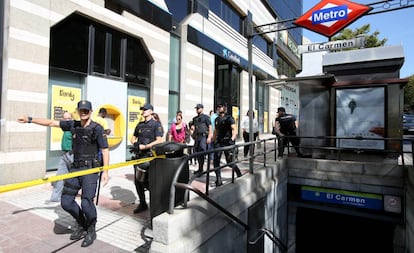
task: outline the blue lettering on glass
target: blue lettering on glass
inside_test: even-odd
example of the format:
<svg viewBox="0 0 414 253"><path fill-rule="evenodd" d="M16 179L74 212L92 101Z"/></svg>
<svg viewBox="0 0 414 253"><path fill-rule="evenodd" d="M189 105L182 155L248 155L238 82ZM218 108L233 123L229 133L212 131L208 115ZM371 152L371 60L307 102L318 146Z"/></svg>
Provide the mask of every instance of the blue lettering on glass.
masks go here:
<svg viewBox="0 0 414 253"><path fill-rule="evenodd" d="M318 24L327 22L340 20L349 18L348 17L348 6L346 5L341 5L336 7L321 9L313 12L312 15L312 24Z"/></svg>

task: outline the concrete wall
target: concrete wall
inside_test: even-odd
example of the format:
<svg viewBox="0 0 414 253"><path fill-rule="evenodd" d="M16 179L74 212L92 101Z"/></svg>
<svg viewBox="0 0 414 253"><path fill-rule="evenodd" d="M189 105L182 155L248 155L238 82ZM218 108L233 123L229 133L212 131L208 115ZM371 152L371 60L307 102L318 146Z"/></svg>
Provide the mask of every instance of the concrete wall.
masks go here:
<svg viewBox="0 0 414 253"><path fill-rule="evenodd" d="M190 200L187 208L176 207L173 214L163 213L153 219L153 231L154 239L151 245L150 253L181 252L247 252L248 240L248 234L255 234L253 226L248 233L244 227L233 221L199 196ZM255 170L255 174L248 174L236 180L234 184L227 184L211 191L209 196L231 213L247 224L250 208L258 202L263 203L262 213L254 215L261 215L265 218L263 226L274 231L279 238L287 238L286 230L282 228L286 226L286 178L287 174L273 166ZM266 238L264 245L265 252L273 252L273 244Z"/></svg>
<svg viewBox="0 0 414 253"><path fill-rule="evenodd" d="M406 213L405 234L406 232L405 240L407 247L407 251L405 252L414 252L414 215L412 210L414 210L414 176L413 167L409 166L408 172L407 183L406 204Z"/></svg>

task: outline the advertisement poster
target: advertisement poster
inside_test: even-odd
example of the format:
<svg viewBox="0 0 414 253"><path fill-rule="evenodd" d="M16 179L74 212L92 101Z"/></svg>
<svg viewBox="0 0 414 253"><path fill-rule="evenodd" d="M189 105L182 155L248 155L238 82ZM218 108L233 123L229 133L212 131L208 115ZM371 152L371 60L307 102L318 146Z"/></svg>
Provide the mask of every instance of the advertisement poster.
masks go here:
<svg viewBox="0 0 414 253"><path fill-rule="evenodd" d="M235 121L236 125L236 129L239 129L239 107L235 106L232 106L232 115Z"/></svg>
<svg viewBox="0 0 414 253"><path fill-rule="evenodd" d="M282 87L281 94L281 102L280 106L285 108L285 109L288 114L292 114L296 116L297 117L299 117L298 113L299 111L298 101L299 101L299 93L296 85L290 85L292 86L287 85L283 85Z"/></svg>
<svg viewBox="0 0 414 253"><path fill-rule="evenodd" d="M384 88L369 88L347 89L337 90L336 97L336 135L339 137L353 137L374 138L383 139L384 135ZM337 147L352 148L384 149L384 140L367 140L345 139L341 139L337 141Z"/></svg>
<svg viewBox="0 0 414 253"><path fill-rule="evenodd" d="M72 113L72 117L75 119L78 119L77 112L77 104L81 99L81 88L75 88L64 86L52 85L52 90L51 113L51 118L55 120L59 120L63 119L63 113L67 111ZM50 132L51 136L50 150L61 150L61 140L63 132L60 128L52 127Z"/></svg>
<svg viewBox="0 0 414 253"><path fill-rule="evenodd" d="M130 96L132 95L128 96L128 119L127 132L127 142L130 143L130 141L133 135L136 125L140 122L144 120L144 117L142 116L140 108L146 103L146 99L144 97L134 96Z"/></svg>

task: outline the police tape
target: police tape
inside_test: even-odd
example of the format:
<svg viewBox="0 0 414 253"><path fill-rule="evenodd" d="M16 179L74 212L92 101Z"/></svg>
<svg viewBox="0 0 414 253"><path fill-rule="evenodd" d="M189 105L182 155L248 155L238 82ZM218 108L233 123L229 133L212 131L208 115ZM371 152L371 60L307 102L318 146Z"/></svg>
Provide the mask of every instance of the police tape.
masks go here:
<svg viewBox="0 0 414 253"><path fill-rule="evenodd" d="M34 186L47 183L58 181L71 178L82 176L90 174L97 173L107 170L116 169L116 168L139 164L151 161L158 158L165 158L165 155L155 155L151 157L147 157L135 160L109 165L83 170L52 176L34 180L17 183L5 185L0 186L0 193L7 192L15 190Z"/></svg>

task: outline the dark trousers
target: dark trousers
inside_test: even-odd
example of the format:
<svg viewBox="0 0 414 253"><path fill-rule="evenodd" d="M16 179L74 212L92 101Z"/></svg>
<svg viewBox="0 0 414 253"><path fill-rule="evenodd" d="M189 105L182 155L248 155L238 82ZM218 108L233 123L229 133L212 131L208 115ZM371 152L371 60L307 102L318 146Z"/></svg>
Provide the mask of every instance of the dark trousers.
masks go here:
<svg viewBox="0 0 414 253"><path fill-rule="evenodd" d="M91 226L96 224L97 216L96 207L93 200L95 196L97 188L97 182L99 177L99 173L95 173L77 177L64 180L64 188L62 192L61 200L61 204L62 208L70 214L78 223L87 227ZM79 206L75 199L80 189L82 189L81 202L81 206ZM89 169L89 167L79 168L80 169Z"/></svg>
<svg viewBox="0 0 414 253"><path fill-rule="evenodd" d="M206 151L207 149L207 136L199 135L198 137L197 135L197 140L195 140L195 144L194 146L195 152L199 152ZM199 172L204 170L203 169L205 159L205 155L201 155L197 157L199 169L198 170Z"/></svg>
<svg viewBox="0 0 414 253"><path fill-rule="evenodd" d="M145 162L145 163L134 165L134 181L137 193L140 203L141 204L146 204L145 193L145 189L148 189L149 187L148 174L148 169L150 165L150 163L149 162ZM138 168L145 171L145 174L144 181L139 180L138 173ZM144 157L139 157L142 158Z"/></svg>
<svg viewBox="0 0 414 253"><path fill-rule="evenodd" d="M243 135L244 142L249 142L249 133L245 131L244 130ZM250 145L246 145L245 147L244 145L244 156L246 157L249 152L250 148ZM254 133L253 140L254 142L257 138L259 133L257 131L256 133ZM253 145L253 153L254 155L254 151L255 145ZM250 155L252 155L251 153Z"/></svg>
<svg viewBox="0 0 414 253"><path fill-rule="evenodd" d="M233 162L233 150L225 150L227 151L223 151L214 153L214 167L216 168L220 166L220 162L222 153L224 152L227 164ZM240 170L236 164L235 164L231 166L233 168L239 178L242 175ZM214 146L214 148L218 148L228 146L232 144L227 143L215 143ZM217 179L221 178L221 169L219 169L215 171Z"/></svg>
<svg viewBox="0 0 414 253"><path fill-rule="evenodd" d="M281 137L279 135L278 140L278 154L279 156L283 156L284 150L288 143L289 142L291 143L295 150L298 155L298 156L302 156L302 154L299 147L300 143L300 139L296 137L289 137L289 138L285 136ZM284 135L292 136L296 136L296 133L289 133L287 134Z"/></svg>

